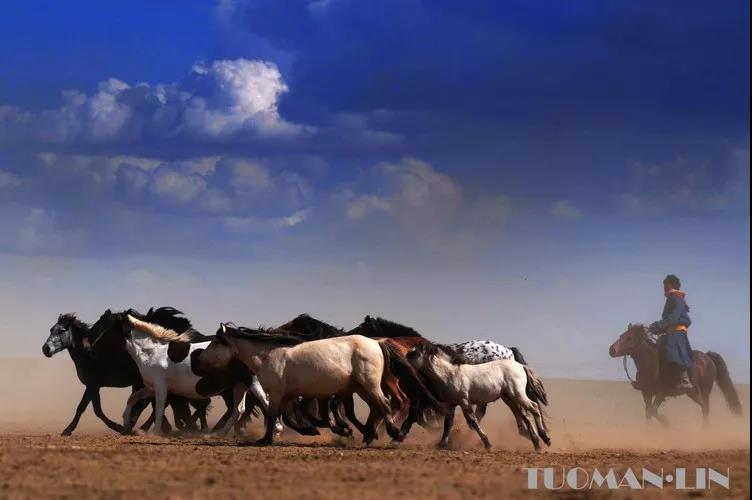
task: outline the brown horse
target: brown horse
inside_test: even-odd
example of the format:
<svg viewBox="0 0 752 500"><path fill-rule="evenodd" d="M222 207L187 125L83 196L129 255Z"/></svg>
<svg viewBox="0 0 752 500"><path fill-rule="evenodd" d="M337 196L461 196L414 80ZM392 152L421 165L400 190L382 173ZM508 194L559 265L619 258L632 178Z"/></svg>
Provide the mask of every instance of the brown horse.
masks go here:
<svg viewBox="0 0 752 500"><path fill-rule="evenodd" d="M731 411L737 415L741 415L741 404L724 360L718 353L693 351L693 367L691 371L691 378L694 388L689 391L676 389L661 373L661 368L659 348L651 337L646 327L641 324L630 324L627 329L609 348L610 357L631 356L637 369L636 379L632 385L641 392L645 403L645 414L648 421L653 417L665 426L669 425L667 419L658 413L658 409L667 397L685 394L702 407L703 423L707 423L710 407L710 396L714 382L717 382Z"/></svg>

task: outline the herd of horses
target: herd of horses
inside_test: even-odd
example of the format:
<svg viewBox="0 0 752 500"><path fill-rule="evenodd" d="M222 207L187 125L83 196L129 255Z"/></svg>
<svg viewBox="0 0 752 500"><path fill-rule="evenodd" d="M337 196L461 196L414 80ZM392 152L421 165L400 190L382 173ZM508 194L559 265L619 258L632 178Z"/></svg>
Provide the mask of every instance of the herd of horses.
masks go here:
<svg viewBox="0 0 752 500"><path fill-rule="evenodd" d="M165 415L165 407L171 406L177 429L195 432L240 433L251 417L264 415L266 431L257 444L271 444L284 425L303 435L317 435L322 427L342 436L352 436L354 426L368 445L375 440L382 425L394 442L403 441L415 423L427 427L443 415L444 427L438 446L447 447L456 408L460 408L467 423L478 435L487 449L492 445L480 425L488 404L500 399L509 407L517 423L519 433L531 441L535 449L551 444L543 410L549 404L544 385L518 350L487 341L472 341L448 346L430 341L411 328L385 319L367 316L362 323L347 332L304 314L276 328L250 328L222 322L214 335L208 337L196 331L183 313L171 307L159 307L142 314L132 308L121 312L107 311L91 326L71 314L60 315L42 349L47 358L67 348L85 389L72 421L62 433L70 436L90 402L97 416L112 430L126 434L132 432L142 412L151 404L153 411L140 428L162 434L173 430ZM102 410L99 392L102 387L132 387L120 423L110 420ZM213 396L221 396L228 409L210 430L206 412ZM355 413L354 395L358 395L368 407L368 419L362 423Z"/></svg>
<svg viewBox="0 0 752 500"><path fill-rule="evenodd" d="M354 426L367 445L376 439L382 424L393 441L403 441L415 423L428 428L443 415L444 427L438 446L447 448L457 406L487 448L492 445L480 425L488 404L500 399L511 409L520 435L530 440L536 450L551 444L544 411L549 402L544 386L518 349L480 340L448 345L432 342L412 328L382 318L366 316L363 322L347 332L303 313L277 328L250 328L222 322L215 334L209 337L196 331L183 313L172 307L159 307L142 314L132 308L121 312L106 311L90 326L71 314L60 315L42 349L47 358L67 349L85 389L74 416L62 435L71 435L90 402L96 415L113 431L131 434L142 412L151 404L154 410L140 428L161 434L171 432L172 426L164 416L167 405L172 408L176 428L190 432L241 433L251 418L264 416L266 431L257 444L270 444L285 426L303 435L319 435L321 427L341 436L352 436ZM700 405L705 422L709 414L711 390L717 383L733 414L742 414L741 404L724 359L718 353L693 351L692 390L677 392L663 373L659 348L643 324L631 325L609 348L610 357L622 357L632 356L638 371L633 386L643 394L646 418L668 424L658 409L667 396L687 395ZM132 387L120 424L109 419L102 410L99 391L103 387ZM211 429L206 420L210 399L220 395L228 409ZM355 412L354 395L358 395L368 406L368 419L361 423Z"/></svg>

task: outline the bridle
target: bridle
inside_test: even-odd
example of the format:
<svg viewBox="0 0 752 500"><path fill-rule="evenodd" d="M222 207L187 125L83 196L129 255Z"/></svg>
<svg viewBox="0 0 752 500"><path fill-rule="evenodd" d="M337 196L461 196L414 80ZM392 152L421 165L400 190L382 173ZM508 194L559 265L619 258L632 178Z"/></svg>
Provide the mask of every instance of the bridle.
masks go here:
<svg viewBox="0 0 752 500"><path fill-rule="evenodd" d="M640 339L640 345L644 343L648 344L653 343L650 337L650 333L643 327L641 332ZM632 378L630 374L628 369L627 358L630 354L626 353L623 356L623 366L625 373L627 377L630 382L634 383L637 381Z"/></svg>

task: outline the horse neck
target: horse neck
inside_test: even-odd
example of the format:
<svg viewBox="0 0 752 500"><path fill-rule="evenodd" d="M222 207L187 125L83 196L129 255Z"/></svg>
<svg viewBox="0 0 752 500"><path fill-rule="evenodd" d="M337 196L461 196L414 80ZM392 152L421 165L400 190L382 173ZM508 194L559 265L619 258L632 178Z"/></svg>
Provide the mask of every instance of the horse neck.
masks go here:
<svg viewBox="0 0 752 500"><path fill-rule="evenodd" d="M233 339L240 358L244 362L253 369L257 369L259 364L273 355L280 355L288 350L289 346L283 346L272 344L268 342L261 342L245 339Z"/></svg>
<svg viewBox="0 0 752 500"><path fill-rule="evenodd" d="M72 344L67 349L71 358L74 362L87 357L91 357L91 351L83 346L83 341L88 333L89 327L84 324L74 323L71 327Z"/></svg>
<svg viewBox="0 0 752 500"><path fill-rule="evenodd" d="M454 377L460 368L460 365L455 365L439 356L434 356L428 365L429 369L427 370L429 377L434 379L434 381L447 381Z"/></svg>
<svg viewBox="0 0 752 500"><path fill-rule="evenodd" d="M649 372L655 365L657 358L655 349L646 342L641 342L636 349L629 354L633 360L638 371L643 371L643 373Z"/></svg>
<svg viewBox="0 0 752 500"><path fill-rule="evenodd" d="M125 339L126 350L137 363L142 364L148 362L149 358L153 357L154 353L158 347L164 345L163 343L153 338L148 334L137 329L131 327L130 336Z"/></svg>

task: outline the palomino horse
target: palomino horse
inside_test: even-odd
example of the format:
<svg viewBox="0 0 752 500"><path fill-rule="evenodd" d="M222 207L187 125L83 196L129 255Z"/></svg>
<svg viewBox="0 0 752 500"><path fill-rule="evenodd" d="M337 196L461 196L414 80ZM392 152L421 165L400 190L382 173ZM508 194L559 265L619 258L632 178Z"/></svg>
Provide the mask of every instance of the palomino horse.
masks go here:
<svg viewBox="0 0 752 500"><path fill-rule="evenodd" d="M634 361L637 371L636 380L633 384L637 390L641 391L645 405L645 414L648 421L653 417L666 427L669 421L657 412L666 397L686 394L702 407L703 422L707 422L710 409L710 396L714 382L717 382L731 411L736 415L741 415L741 404L724 359L718 353L693 351L693 368L690 376L695 389L688 392L675 390L670 382L661 376L659 348L651 337L646 327L641 324L629 324L627 329L609 348L610 357L630 356Z"/></svg>
<svg viewBox="0 0 752 500"><path fill-rule="evenodd" d="M43 354L48 357L67 349L75 365L78 378L86 387L72 420L62 433L63 436L68 436L75 430L82 415L90 402L93 406L95 414L110 428L120 433L124 432L124 427L106 417L101 407L100 392L101 387L132 387L134 392L144 386L134 361L123 351L114 351L102 348L93 349L89 325L80 320L73 314L61 314L56 323L51 327L49 336L42 348ZM191 420L188 415L187 400L176 397L169 401L177 416L176 424L182 420L187 427L191 427ZM200 418L204 419L209 402L192 401ZM145 429L153 419L153 414L144 426ZM138 414L144 408L138 408Z"/></svg>
<svg viewBox="0 0 752 500"><path fill-rule="evenodd" d="M144 316L133 310L117 313L107 310L92 327L92 332L99 342L121 343L136 364L146 386L133 393L128 400L123 416L125 429L132 427L131 408L142 399L155 397L155 417L158 421L162 418L168 393L193 399L206 398L221 394L228 389L232 389L231 414L221 425L221 432L227 432L236 423L243 412L246 392L251 392L260 407L266 409L266 396L255 378L242 363L234 362L220 366L207 367L201 364L199 357L210 341L190 343L196 332L189 330L179 333L162 325L146 321ZM160 429L155 428L155 432L159 433Z"/></svg>
<svg viewBox="0 0 752 500"><path fill-rule="evenodd" d="M427 400L429 404L439 408L440 403L435 399L423 381L421 375L412 368L405 356L407 351L401 344L390 338L373 338L383 344L391 351L390 360L390 373L385 374L382 387L385 393L391 397L393 411L403 409L409 410L412 401ZM352 334L305 314L301 315L275 329L299 335L308 340L339 337ZM362 434L365 429L354 414L354 404L352 398L346 398L342 403L345 409L347 417L358 429ZM332 430L339 433L336 428L348 427L339 414L340 399L335 397L330 400L330 408L337 424ZM320 409L324 406L319 404ZM328 414L326 420L328 422Z"/></svg>
<svg viewBox="0 0 752 500"><path fill-rule="evenodd" d="M445 415L444 432L437 446L446 448L454 420L454 408L460 407L469 426L476 431L487 449L491 447L490 441L481 428L471 405L486 404L501 399L508 405L517 418L524 422L535 450L540 450L539 435L548 446L551 442L543 421L543 415L537 403L527 396L528 392L536 393L539 400L547 400L543 385L530 368L513 360L499 360L475 365L467 363L465 359L447 346L435 344L423 344L410 352L407 357L413 365L428 377L440 391L445 404L449 405L450 409Z"/></svg>
<svg viewBox="0 0 752 500"><path fill-rule="evenodd" d="M383 420L390 436L398 442L404 438L392 421L390 409L381 387L385 373L389 372L390 351L373 340L360 336L351 335L306 342L299 337L245 328L222 323L215 337L202 356L202 361L211 366L224 366L235 360L239 360L257 375L262 385L269 393L269 412L267 418L267 433L256 443L261 444L271 444L273 440L273 425L285 403L298 396L311 399L326 399L334 395L344 398L356 393L368 404L370 410L363 441L368 444L376 438L376 424Z"/></svg>

